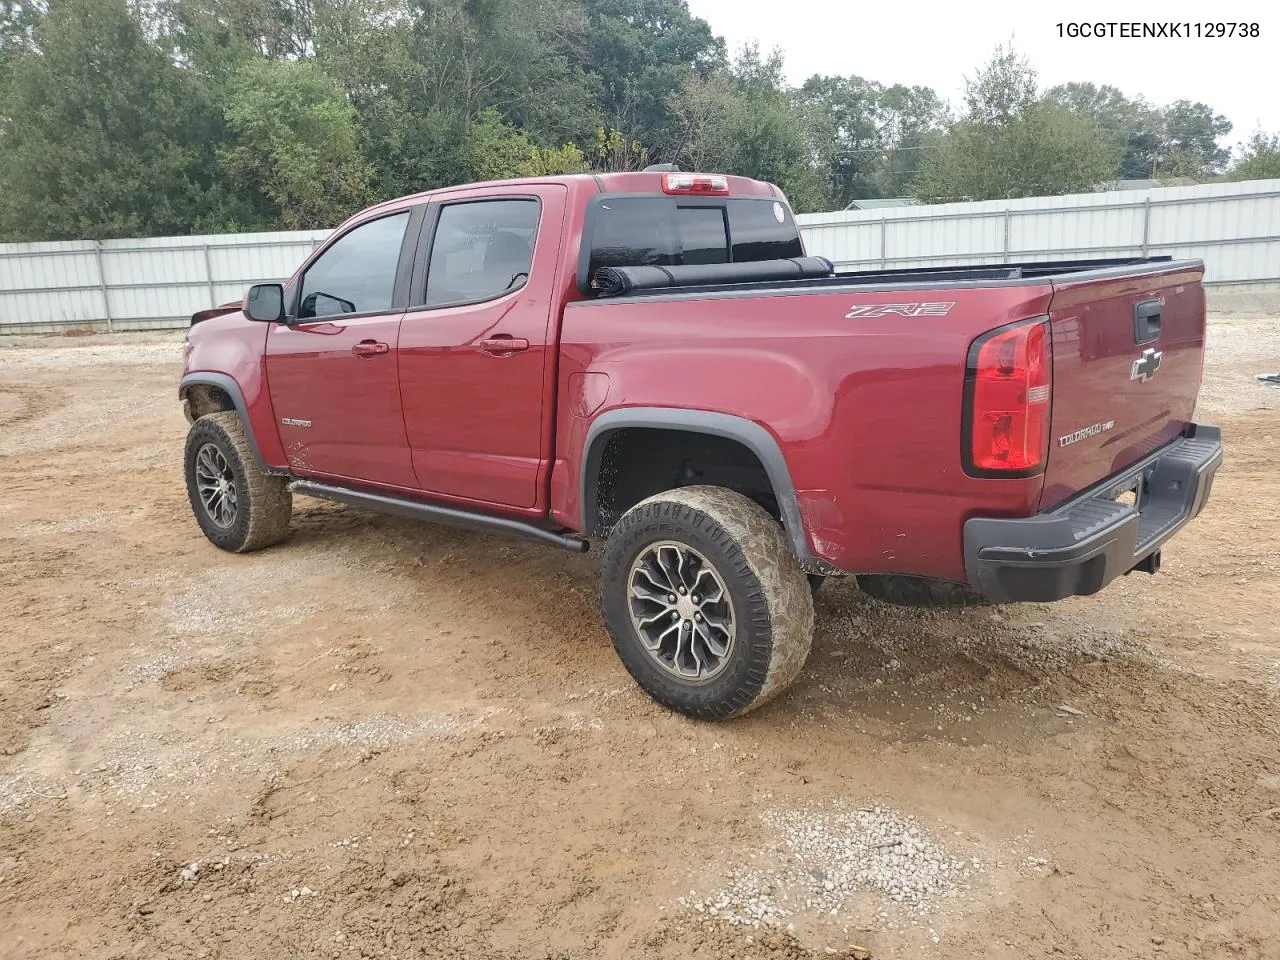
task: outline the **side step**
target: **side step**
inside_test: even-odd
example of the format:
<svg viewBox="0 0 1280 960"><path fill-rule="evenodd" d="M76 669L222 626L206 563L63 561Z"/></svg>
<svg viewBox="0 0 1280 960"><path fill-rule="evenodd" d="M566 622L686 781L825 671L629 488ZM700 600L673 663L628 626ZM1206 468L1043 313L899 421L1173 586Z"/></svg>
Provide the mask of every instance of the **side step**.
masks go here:
<svg viewBox="0 0 1280 960"><path fill-rule="evenodd" d="M552 531L524 522L382 494L378 494L299 479L288 486L295 493L345 504L354 507L426 522L437 523L454 527L498 534L504 533L538 541L577 553L586 553L590 544L584 539Z"/></svg>

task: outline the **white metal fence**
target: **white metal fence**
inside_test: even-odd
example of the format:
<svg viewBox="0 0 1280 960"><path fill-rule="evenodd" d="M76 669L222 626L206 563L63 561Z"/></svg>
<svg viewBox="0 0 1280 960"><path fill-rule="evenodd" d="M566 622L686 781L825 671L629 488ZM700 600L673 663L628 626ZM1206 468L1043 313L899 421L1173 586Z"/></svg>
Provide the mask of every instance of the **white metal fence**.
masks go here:
<svg viewBox="0 0 1280 960"><path fill-rule="evenodd" d="M1212 290L1253 290L1280 287L1280 179L1141 190L803 215L798 218L810 253L828 257L842 269L930 267L962 264L1154 256L1203 259L1206 266L1205 284Z"/></svg>
<svg viewBox="0 0 1280 960"><path fill-rule="evenodd" d="M314 231L96 241L82 241L0 245L0 333L21 333L70 328L132 330L183 324L198 310L240 298L251 284L287 278L328 231Z"/></svg>
<svg viewBox="0 0 1280 960"><path fill-rule="evenodd" d="M1204 259L1210 292L1280 290L1280 179L1200 186L804 215L798 218L810 252L831 258L842 269L869 269L997 262L1166 255ZM239 298L251 283L287 278L328 231L0 245L0 334L79 328L123 330L182 325L199 309Z"/></svg>

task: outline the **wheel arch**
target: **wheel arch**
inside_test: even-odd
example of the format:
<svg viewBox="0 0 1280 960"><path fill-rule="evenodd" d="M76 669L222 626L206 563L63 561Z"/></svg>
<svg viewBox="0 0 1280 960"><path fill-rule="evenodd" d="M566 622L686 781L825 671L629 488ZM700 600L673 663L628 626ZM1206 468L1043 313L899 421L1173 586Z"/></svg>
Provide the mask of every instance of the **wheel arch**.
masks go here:
<svg viewBox="0 0 1280 960"><path fill-rule="evenodd" d="M756 457L763 468L776 499L784 530L802 567L806 569L815 569L822 564L814 558L809 545L790 472L780 446L771 433L758 423L736 415L710 411L656 407L629 407L609 411L597 417L589 427L585 443L580 482L582 529L589 534L599 533L599 498L602 461L611 436L622 430L633 429L663 430L675 433L706 435L736 442Z"/></svg>
<svg viewBox="0 0 1280 960"><path fill-rule="evenodd" d="M237 382L230 375L213 372L197 372L185 375L181 380L179 387L179 398L186 403L191 397L192 391L197 388L207 388L226 397L231 404L230 408L219 407L214 409L227 409L236 413L240 421L258 467L266 475L282 475L288 472L268 465L262 454L255 435L242 390ZM193 420L200 415L189 409L188 418Z"/></svg>

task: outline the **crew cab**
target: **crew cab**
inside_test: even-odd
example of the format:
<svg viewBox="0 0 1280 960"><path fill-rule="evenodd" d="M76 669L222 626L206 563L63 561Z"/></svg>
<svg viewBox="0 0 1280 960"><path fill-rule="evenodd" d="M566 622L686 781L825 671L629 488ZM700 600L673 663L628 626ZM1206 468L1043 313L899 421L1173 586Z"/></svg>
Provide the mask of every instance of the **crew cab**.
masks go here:
<svg viewBox="0 0 1280 960"><path fill-rule="evenodd" d="M711 721L744 714L783 691L799 673L811 646L815 586L828 576L851 575L875 598L900 603L1047 602L1094 593L1130 571L1158 572L1163 545L1203 509L1223 455L1219 430L1192 421L1205 358L1203 264L1154 258L841 273L807 251L788 202L776 186L743 178L660 170L485 183L438 190L380 204L342 223L285 284L256 284L243 300L193 316L179 391L192 425L184 453L187 488L196 520L214 545L237 553L267 547L287 537L294 494L531 539L579 552L602 541L601 610L618 653L635 680L663 705Z"/></svg>

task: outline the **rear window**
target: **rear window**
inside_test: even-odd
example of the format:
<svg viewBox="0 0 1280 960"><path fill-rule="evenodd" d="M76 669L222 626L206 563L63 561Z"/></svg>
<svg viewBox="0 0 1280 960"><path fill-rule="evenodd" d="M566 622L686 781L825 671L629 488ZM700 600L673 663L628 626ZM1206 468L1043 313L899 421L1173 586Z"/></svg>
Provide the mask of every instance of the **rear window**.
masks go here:
<svg viewBox="0 0 1280 960"><path fill-rule="evenodd" d="M799 231L787 206L771 199L730 198L721 200L617 196L600 198L593 209L589 225L591 247L587 277L602 267L694 265L784 259L804 255Z"/></svg>

